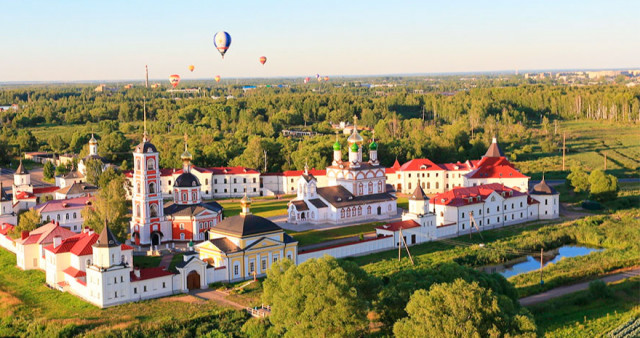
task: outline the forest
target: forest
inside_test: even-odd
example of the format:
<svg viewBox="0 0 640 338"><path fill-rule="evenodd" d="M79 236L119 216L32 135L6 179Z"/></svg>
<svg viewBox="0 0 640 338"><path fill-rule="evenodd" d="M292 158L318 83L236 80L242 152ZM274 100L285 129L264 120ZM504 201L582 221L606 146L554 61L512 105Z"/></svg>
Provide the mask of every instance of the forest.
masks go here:
<svg viewBox="0 0 640 338"><path fill-rule="evenodd" d="M171 93L162 89L117 89L95 93L93 85L29 85L5 87L0 91L0 107L17 103L17 108L0 112L0 161L5 163L25 152L39 150L60 153L86 153L85 145L93 132L99 140L99 154L119 165L130 159L130 151L141 139L144 107L147 113L147 129L160 152L162 167L178 167L184 134L188 135L189 148L194 155L194 163L199 166L227 166L240 165L270 172L302 168L307 161L311 167L323 168L330 163L332 144L337 137L330 123L351 122L356 115L360 125L374 129L382 164L390 167L396 159L402 163L413 158L426 157L437 163L478 159L485 151L493 136L498 136L501 146L515 160L531 160L534 152L545 153L557 152L563 141L557 124L569 121L593 121L624 125L637 124L640 120L640 88L614 83L572 86L552 83L531 83L519 76L462 78L453 76L432 78L398 77L335 80L331 82L303 85L283 79L284 87L262 85L243 93L243 83L185 83L191 87L202 86L198 94ZM282 130L314 131L317 135L300 138L284 137ZM366 141L374 135L368 131L362 131ZM346 147L346 136L340 133L339 139Z"/></svg>

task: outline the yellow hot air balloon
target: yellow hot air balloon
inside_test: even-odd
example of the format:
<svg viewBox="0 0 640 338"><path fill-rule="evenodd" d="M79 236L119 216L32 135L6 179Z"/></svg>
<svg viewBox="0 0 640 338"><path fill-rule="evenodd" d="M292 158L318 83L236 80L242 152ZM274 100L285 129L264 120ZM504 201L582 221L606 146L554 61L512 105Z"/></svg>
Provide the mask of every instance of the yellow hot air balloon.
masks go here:
<svg viewBox="0 0 640 338"><path fill-rule="evenodd" d="M215 78L214 78L217 83L219 83L221 79L220 75L216 75Z"/></svg>
<svg viewBox="0 0 640 338"><path fill-rule="evenodd" d="M190 72L193 72L195 68L195 67L194 65L189 65L188 68Z"/></svg>

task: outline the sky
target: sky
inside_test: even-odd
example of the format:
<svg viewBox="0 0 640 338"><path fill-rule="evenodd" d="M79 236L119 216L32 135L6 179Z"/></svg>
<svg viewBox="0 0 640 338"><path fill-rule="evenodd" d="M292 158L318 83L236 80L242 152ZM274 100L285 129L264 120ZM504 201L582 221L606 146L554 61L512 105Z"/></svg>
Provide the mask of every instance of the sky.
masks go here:
<svg viewBox="0 0 640 338"><path fill-rule="evenodd" d="M66 81L143 80L145 64L149 66L150 79L167 79L170 74L179 74L184 79L212 79L216 74L225 78L244 77L303 77L318 74L332 76L501 71L507 70L640 68L640 21L636 18L640 10L640 1L489 1L466 0L436 1L285 0L263 1L171 1L152 0L102 1L28 1L0 0L1 25L0 82L17 81ZM233 38L224 61L213 46L213 35L219 31L227 31ZM260 65L258 58L263 55L269 58L265 66ZM186 67L196 65L192 74Z"/></svg>

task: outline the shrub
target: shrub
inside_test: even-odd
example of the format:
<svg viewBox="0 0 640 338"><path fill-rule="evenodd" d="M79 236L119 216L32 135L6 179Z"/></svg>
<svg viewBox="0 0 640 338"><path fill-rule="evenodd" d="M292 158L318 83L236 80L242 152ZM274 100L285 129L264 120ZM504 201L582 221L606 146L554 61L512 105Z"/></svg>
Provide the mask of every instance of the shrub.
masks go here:
<svg viewBox="0 0 640 338"><path fill-rule="evenodd" d="M608 298L612 296L613 294L609 287L608 287L606 283L601 280L595 280L589 283L589 294L594 298Z"/></svg>

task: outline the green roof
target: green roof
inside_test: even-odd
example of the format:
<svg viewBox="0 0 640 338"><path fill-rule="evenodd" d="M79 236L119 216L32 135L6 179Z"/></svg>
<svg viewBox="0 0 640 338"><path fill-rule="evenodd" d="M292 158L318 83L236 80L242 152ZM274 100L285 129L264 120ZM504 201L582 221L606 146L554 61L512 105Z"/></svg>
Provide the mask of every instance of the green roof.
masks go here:
<svg viewBox="0 0 640 338"><path fill-rule="evenodd" d="M338 151L341 150L341 145L339 141L336 141L333 145L333 149L334 151Z"/></svg>
<svg viewBox="0 0 640 338"><path fill-rule="evenodd" d="M369 146L369 149L372 150L377 150L378 145L376 145L378 144L374 141L373 140Z"/></svg>
<svg viewBox="0 0 640 338"><path fill-rule="evenodd" d="M356 152L358 151L358 145L355 143L354 142L351 146L351 151Z"/></svg>

